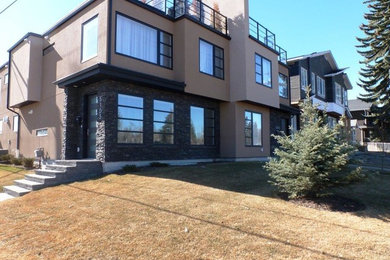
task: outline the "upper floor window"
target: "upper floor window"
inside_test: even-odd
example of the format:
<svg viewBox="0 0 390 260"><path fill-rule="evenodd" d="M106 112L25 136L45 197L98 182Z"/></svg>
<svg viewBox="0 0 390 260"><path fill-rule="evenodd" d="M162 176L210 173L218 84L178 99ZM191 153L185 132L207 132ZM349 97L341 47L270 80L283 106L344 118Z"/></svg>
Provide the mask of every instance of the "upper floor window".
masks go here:
<svg viewBox="0 0 390 260"><path fill-rule="evenodd" d="M171 34L165 32L129 18L123 15L117 14L116 19L117 26L116 31L116 52L128 56L168 68L172 68L172 60L173 52L172 45L173 43Z"/></svg>
<svg viewBox="0 0 390 260"><path fill-rule="evenodd" d="M301 88L302 90L306 90L306 89L308 85L308 73L306 69L302 67L301 68L301 72L300 76L301 82Z"/></svg>
<svg viewBox="0 0 390 260"><path fill-rule="evenodd" d="M348 93L346 89L344 89L344 104L347 108L348 104Z"/></svg>
<svg viewBox="0 0 390 260"><path fill-rule="evenodd" d="M311 89L313 94L316 94L316 75L313 71L311 74Z"/></svg>
<svg viewBox="0 0 390 260"><path fill-rule="evenodd" d="M288 98L288 81L287 76L283 75L284 74L279 74L279 96L284 98Z"/></svg>
<svg viewBox="0 0 390 260"><path fill-rule="evenodd" d="M20 116L16 115L14 116L13 117L13 132L18 132L19 128L19 117Z"/></svg>
<svg viewBox="0 0 390 260"><path fill-rule="evenodd" d="M191 145L215 145L215 111L211 109L204 108L200 107L192 106L190 107L191 127L190 131L191 139Z"/></svg>
<svg viewBox="0 0 390 260"><path fill-rule="evenodd" d="M248 111L245 111L245 145L248 146L262 146L262 114Z"/></svg>
<svg viewBox="0 0 390 260"><path fill-rule="evenodd" d="M118 94L118 143L143 144L143 98L134 96Z"/></svg>
<svg viewBox="0 0 390 260"><path fill-rule="evenodd" d="M97 56L98 48L98 17L96 16L82 25L82 61L85 61L94 57Z"/></svg>
<svg viewBox="0 0 390 260"><path fill-rule="evenodd" d="M222 79L224 78L224 50L221 48L205 41L200 39L199 42L199 66L200 72Z"/></svg>
<svg viewBox="0 0 390 260"><path fill-rule="evenodd" d="M153 139L154 139L154 143L159 144L174 144L174 103L157 100L154 100L154 122L153 126L154 130L154 134Z"/></svg>
<svg viewBox="0 0 390 260"><path fill-rule="evenodd" d="M258 83L268 87L272 87L272 76L271 61L257 54L255 54L255 69L256 83Z"/></svg>
<svg viewBox="0 0 390 260"><path fill-rule="evenodd" d="M8 84L9 80L9 78L8 74L5 74L4 79L4 84Z"/></svg>
<svg viewBox="0 0 390 260"><path fill-rule="evenodd" d="M336 99L336 103L342 105L343 103L343 90L340 84L336 83L335 82L335 87Z"/></svg>
<svg viewBox="0 0 390 260"><path fill-rule="evenodd" d="M322 78L318 76L317 77L317 87L318 91L317 92L320 97L325 98L325 80Z"/></svg>

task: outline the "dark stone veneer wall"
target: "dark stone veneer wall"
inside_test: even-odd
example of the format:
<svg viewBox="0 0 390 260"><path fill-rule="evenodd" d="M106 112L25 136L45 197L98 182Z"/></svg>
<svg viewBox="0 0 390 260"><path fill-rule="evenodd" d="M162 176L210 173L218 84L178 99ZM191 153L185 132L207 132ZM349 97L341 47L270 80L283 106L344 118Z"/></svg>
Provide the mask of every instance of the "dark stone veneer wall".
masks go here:
<svg viewBox="0 0 390 260"><path fill-rule="evenodd" d="M123 161L152 160L169 160L192 159L219 158L219 134L220 130L219 115L219 102L214 100L188 94L158 89L147 86L141 86L133 84L117 82L109 80L105 80L85 87L76 88L72 87L66 89L64 115L64 137L62 150L63 152L62 159L79 159L83 158L84 149L83 142L84 124L77 121L76 117L81 116L82 122L86 122L84 110L85 110L86 95L97 94L99 100L96 157L98 160L106 162ZM144 98L144 144L117 144L117 97L118 93L139 96ZM216 117L215 122L215 146L192 146L190 143L190 105L214 109ZM174 145L158 145L153 143L153 99L173 102L175 106L175 137Z"/></svg>

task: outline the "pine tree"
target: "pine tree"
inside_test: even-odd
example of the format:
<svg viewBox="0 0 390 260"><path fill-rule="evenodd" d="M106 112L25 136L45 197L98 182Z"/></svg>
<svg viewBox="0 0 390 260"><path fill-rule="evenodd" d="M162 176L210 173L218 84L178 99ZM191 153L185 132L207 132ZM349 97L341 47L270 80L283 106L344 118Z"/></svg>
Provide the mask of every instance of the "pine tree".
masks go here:
<svg viewBox="0 0 390 260"><path fill-rule="evenodd" d="M301 129L294 133L293 138L285 135L274 135L280 145L275 151L276 157L266 164L266 169L270 172L271 184L277 187L280 192L287 193L289 198L308 197L315 197L338 181L344 179L349 173L347 166L350 153L354 151L353 147L349 145L347 141L340 138L341 122L333 129L330 128L326 122L326 115L324 116L320 113L315 105L313 105L308 94L305 102L301 104ZM310 93L309 89L306 93Z"/></svg>
<svg viewBox="0 0 390 260"><path fill-rule="evenodd" d="M382 122L390 118L390 89L389 85L390 61L390 0L370 0L363 2L369 6L369 12L365 16L367 23L360 26L361 30L365 33L366 36L358 39L361 45L357 46L360 50L357 51L365 58L360 64L364 64L364 68L362 68L360 73L361 77L358 85L364 89L367 93L361 95L360 99L373 104L373 115L376 119L376 123Z"/></svg>

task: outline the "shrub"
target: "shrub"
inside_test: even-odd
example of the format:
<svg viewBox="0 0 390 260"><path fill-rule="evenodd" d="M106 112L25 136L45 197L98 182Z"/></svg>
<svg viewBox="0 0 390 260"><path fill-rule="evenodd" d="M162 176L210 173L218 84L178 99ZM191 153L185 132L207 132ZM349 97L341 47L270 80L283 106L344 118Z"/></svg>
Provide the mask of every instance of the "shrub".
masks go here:
<svg viewBox="0 0 390 260"><path fill-rule="evenodd" d="M166 163L154 162L153 162L149 164L151 165L149 166L154 167L167 167L170 165Z"/></svg>
<svg viewBox="0 0 390 260"><path fill-rule="evenodd" d="M274 136L280 145L280 148L275 149L276 158L272 159L266 164L266 168L270 173L271 183L281 192L287 194L289 198L308 197L315 197L321 195L322 192L336 183L343 181L350 172L347 166L350 154L354 151L354 147L349 144L343 137L341 120L337 126L333 129L326 124L326 116L322 116L318 111L316 106L309 101L307 101L300 105L302 111L301 118L301 129L291 137L283 135ZM311 93L308 89L306 93ZM310 100L309 95L306 100Z"/></svg>
<svg viewBox="0 0 390 260"><path fill-rule="evenodd" d="M0 159L3 163L10 164L14 158L14 156L10 154L4 154L6 155L2 155L0 158Z"/></svg>
<svg viewBox="0 0 390 260"><path fill-rule="evenodd" d="M26 168L33 168L35 159L33 158L24 158L23 161L23 166Z"/></svg>
<svg viewBox="0 0 390 260"><path fill-rule="evenodd" d="M23 161L23 159L21 158L12 158L11 163L18 166L18 165L22 165Z"/></svg>
<svg viewBox="0 0 390 260"><path fill-rule="evenodd" d="M122 167L122 171L125 172L137 172L138 170L137 166L135 165L124 165L126 166Z"/></svg>

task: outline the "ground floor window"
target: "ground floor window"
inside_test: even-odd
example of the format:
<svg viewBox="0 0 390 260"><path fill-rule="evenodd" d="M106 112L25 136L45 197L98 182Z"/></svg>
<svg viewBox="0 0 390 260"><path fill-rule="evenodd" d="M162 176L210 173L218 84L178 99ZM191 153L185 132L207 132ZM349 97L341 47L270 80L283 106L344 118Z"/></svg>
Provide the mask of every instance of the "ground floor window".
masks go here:
<svg viewBox="0 0 390 260"><path fill-rule="evenodd" d="M262 146L262 114L249 111L245 111L245 145L248 146Z"/></svg>
<svg viewBox="0 0 390 260"><path fill-rule="evenodd" d="M153 138L155 144L174 144L174 103L157 100L154 100L154 125L153 123L154 130L154 134Z"/></svg>
<svg viewBox="0 0 390 260"><path fill-rule="evenodd" d="M118 143L141 144L143 143L143 98L134 96L118 94Z"/></svg>
<svg viewBox="0 0 390 260"><path fill-rule="evenodd" d="M190 110L191 126L190 135L191 133L191 145L215 145L215 111L211 109L203 108L201 107L191 106Z"/></svg>

